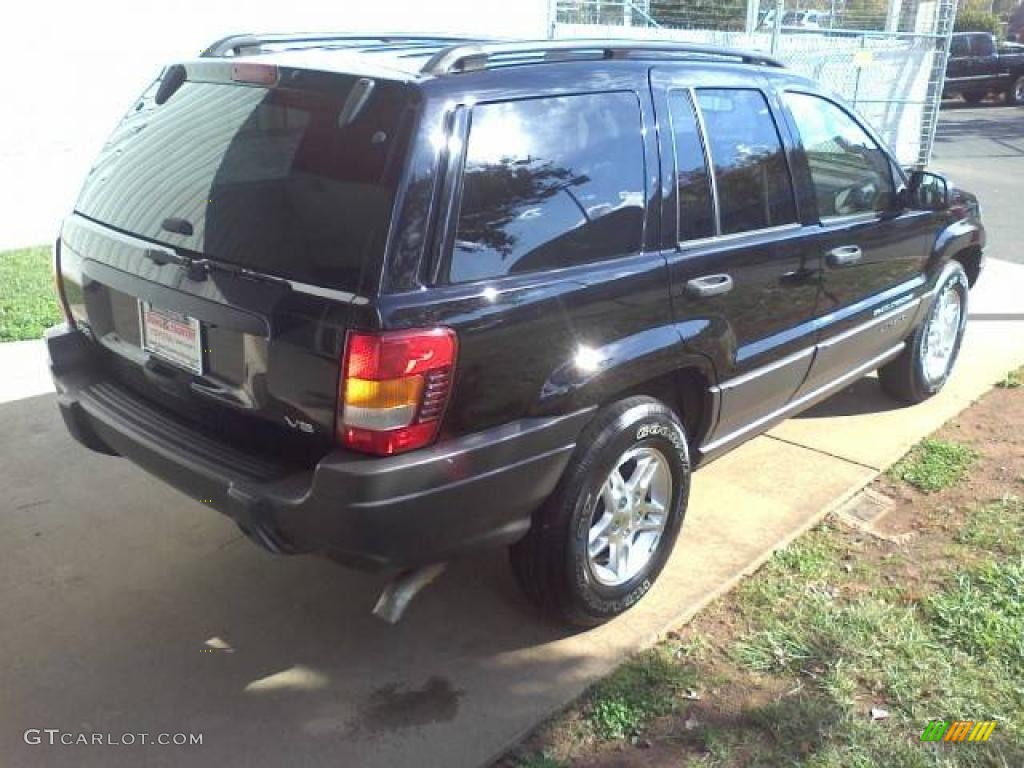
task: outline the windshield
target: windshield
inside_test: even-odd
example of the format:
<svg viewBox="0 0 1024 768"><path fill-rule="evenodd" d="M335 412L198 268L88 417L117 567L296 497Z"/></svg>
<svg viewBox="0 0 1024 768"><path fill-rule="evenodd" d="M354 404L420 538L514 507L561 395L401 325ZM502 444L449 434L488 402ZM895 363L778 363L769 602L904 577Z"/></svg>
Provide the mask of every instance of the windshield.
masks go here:
<svg viewBox="0 0 1024 768"><path fill-rule="evenodd" d="M157 83L147 91L118 126L90 172L75 208L78 212L100 222L137 235L262 272L345 290L356 290L367 251L384 238L393 200L393 176L403 99L398 84L377 83L356 113L339 118L357 78L341 77L333 90L301 90L186 81L162 106L154 101Z"/></svg>

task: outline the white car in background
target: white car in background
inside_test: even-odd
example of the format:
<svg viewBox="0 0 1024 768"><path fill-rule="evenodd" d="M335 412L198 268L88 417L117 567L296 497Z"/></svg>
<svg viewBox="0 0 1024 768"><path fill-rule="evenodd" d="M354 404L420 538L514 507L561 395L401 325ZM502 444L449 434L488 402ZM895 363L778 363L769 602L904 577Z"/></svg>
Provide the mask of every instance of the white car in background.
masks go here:
<svg viewBox="0 0 1024 768"><path fill-rule="evenodd" d="M789 11L782 16L781 27L785 29L809 31L832 28L834 24L832 14L827 11L810 9L801 11ZM759 28L771 30L775 25L776 11L772 9L763 15Z"/></svg>

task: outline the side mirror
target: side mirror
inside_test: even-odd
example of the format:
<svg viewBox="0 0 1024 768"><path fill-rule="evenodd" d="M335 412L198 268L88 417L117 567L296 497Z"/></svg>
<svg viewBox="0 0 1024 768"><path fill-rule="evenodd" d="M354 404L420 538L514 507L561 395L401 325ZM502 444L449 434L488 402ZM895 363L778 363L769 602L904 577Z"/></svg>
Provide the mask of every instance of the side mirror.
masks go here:
<svg viewBox="0 0 1024 768"><path fill-rule="evenodd" d="M908 186L905 191L906 206L910 208L925 210L941 211L950 208L951 186L947 179L942 175L926 171L913 171L910 177Z"/></svg>

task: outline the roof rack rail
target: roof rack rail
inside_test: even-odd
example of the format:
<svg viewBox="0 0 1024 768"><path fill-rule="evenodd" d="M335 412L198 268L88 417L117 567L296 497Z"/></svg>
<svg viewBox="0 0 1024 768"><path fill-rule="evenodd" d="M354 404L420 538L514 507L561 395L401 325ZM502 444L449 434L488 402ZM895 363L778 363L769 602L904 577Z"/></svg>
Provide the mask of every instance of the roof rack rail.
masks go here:
<svg viewBox="0 0 1024 768"><path fill-rule="evenodd" d="M712 60L737 61L750 65L785 67L780 61L766 54L729 48L674 42L635 40L599 40L575 39L551 41L497 42L493 43L469 42L453 45L438 52L425 63L421 70L423 74L436 76L485 69L489 66L496 66L549 61L564 61L578 55L590 55L604 59L640 58L644 56L687 57Z"/></svg>
<svg viewBox="0 0 1024 768"><path fill-rule="evenodd" d="M298 45L344 47L381 47L404 43L414 46L434 44L452 47L462 46L474 42L477 38L429 35L354 34L350 33L334 34L322 33L270 34L257 34L245 33L227 36L212 43L200 56L208 58L215 57L236 56L259 53L264 45Z"/></svg>

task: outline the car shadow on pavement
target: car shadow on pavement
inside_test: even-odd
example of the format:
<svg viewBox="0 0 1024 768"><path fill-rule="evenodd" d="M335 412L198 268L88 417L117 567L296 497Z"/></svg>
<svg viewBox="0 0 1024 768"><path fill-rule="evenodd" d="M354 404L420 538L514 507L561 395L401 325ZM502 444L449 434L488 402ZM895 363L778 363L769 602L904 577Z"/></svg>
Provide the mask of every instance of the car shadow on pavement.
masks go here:
<svg viewBox="0 0 1024 768"><path fill-rule="evenodd" d="M883 392L876 376L872 375L862 378L813 407L791 417L798 420L858 415L896 410L909 407Z"/></svg>
<svg viewBox="0 0 1024 768"><path fill-rule="evenodd" d="M202 750L188 755L189 763L227 765L321 763L362 766L408 764L449 752L444 764L458 765L486 759L486 740L474 741L476 729L522 730L548 702L560 703L559 688L587 678L601 658L556 644L574 633L540 621L515 586L502 550L456 562L416 599L400 624L390 627L369 614L386 576L351 571L319 558L272 556L241 537L231 521L161 483L125 460L93 454L70 440L51 394L0 405L6 439L0 444L3 502L0 506L0 649L0 710L8 713L0 742L13 765L39 761L20 740L24 728L49 727L106 733L176 731L206 733ZM55 757L76 765L136 764L151 752L141 747L101 749L65 749Z"/></svg>

